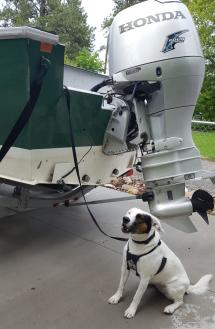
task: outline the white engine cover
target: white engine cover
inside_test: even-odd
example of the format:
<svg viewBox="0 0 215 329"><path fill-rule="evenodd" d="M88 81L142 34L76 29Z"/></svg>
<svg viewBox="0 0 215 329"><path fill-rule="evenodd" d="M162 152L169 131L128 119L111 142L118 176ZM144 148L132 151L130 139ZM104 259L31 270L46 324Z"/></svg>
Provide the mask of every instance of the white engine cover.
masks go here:
<svg viewBox="0 0 215 329"><path fill-rule="evenodd" d="M119 13L115 18L111 27L109 39L109 56L110 74L116 76L116 81L120 81L116 74L125 70L126 80L134 81L132 74L136 72L135 76L135 80L148 80L144 75L144 70L140 66L147 64L170 59L184 57L203 57L198 35L191 16L186 6L180 1L148 0L126 9Z"/></svg>

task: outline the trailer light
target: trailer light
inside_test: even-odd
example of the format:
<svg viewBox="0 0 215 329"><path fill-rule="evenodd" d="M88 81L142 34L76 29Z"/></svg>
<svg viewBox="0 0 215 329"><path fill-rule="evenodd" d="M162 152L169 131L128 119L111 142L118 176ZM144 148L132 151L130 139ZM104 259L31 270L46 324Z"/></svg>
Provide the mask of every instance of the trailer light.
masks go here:
<svg viewBox="0 0 215 329"><path fill-rule="evenodd" d="M129 169L123 176L130 177L128 176L133 176L134 172L133 173L133 169Z"/></svg>

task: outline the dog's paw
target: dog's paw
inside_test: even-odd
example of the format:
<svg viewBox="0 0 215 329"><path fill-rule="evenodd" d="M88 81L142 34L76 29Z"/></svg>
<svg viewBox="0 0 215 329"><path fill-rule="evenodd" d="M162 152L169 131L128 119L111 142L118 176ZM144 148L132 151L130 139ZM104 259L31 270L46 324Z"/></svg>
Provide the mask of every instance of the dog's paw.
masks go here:
<svg viewBox="0 0 215 329"><path fill-rule="evenodd" d="M116 293L117 294L115 294L111 297L109 298L108 303L111 304L117 304L120 300L122 296Z"/></svg>
<svg viewBox="0 0 215 329"><path fill-rule="evenodd" d="M175 307L173 305L169 305L164 308L164 313L167 314L173 314L175 310Z"/></svg>
<svg viewBox="0 0 215 329"><path fill-rule="evenodd" d="M130 307L125 311L124 316L124 317L129 319L134 317L136 312L136 310L134 308Z"/></svg>
<svg viewBox="0 0 215 329"><path fill-rule="evenodd" d="M176 302L169 305L164 308L164 313L167 314L173 314L177 308L178 309L183 303L183 300L178 300L180 301L176 301Z"/></svg>

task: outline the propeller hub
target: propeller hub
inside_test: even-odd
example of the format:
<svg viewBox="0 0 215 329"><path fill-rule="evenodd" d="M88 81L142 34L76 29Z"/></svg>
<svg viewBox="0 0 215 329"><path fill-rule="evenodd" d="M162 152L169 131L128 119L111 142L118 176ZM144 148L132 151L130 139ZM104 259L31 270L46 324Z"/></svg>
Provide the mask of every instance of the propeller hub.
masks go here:
<svg viewBox="0 0 215 329"><path fill-rule="evenodd" d="M207 212L208 210L212 210L214 207L214 200L213 198L208 192L201 189L200 189L196 191L195 191L192 196L191 201L193 208L193 212L197 212L203 219L208 225L209 223Z"/></svg>

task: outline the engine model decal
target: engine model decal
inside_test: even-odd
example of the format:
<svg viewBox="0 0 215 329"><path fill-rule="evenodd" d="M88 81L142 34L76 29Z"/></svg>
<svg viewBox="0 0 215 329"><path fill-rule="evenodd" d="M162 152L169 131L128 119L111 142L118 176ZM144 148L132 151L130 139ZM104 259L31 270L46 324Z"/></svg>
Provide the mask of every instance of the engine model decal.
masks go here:
<svg viewBox="0 0 215 329"><path fill-rule="evenodd" d="M178 43L183 43L185 41L185 37L181 37L181 35L189 31L189 30L185 29L187 30L182 30L169 35L167 37L163 48L162 51L164 53L171 51L175 49L175 45Z"/></svg>
<svg viewBox="0 0 215 329"><path fill-rule="evenodd" d="M119 26L119 30L120 34L124 33L136 28L146 26L144 25L156 23L164 21L180 19L186 19L185 15L180 11L176 11L174 12L165 12L152 15L145 17L141 17L133 21L130 21L126 23Z"/></svg>

